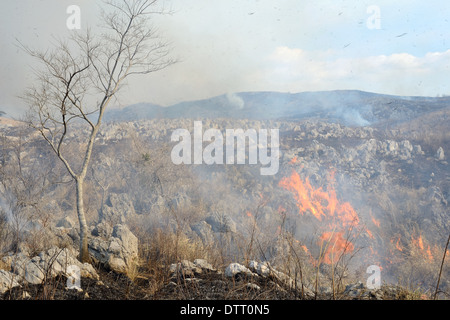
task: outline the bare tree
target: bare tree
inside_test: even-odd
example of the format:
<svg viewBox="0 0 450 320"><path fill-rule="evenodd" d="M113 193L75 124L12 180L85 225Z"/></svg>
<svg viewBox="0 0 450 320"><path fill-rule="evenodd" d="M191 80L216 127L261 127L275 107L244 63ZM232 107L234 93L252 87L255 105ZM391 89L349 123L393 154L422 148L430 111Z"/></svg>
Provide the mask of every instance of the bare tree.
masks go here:
<svg viewBox="0 0 450 320"><path fill-rule="evenodd" d="M76 184L76 205L80 228L80 261L85 262L89 261L88 246L88 232L83 199L83 186L88 169L95 140L100 128L105 110L121 89L130 75L144 75L164 69L175 62L169 57L170 49L169 43L161 41L156 28L149 24L152 14L162 14L168 12L160 5L158 0L111 0L106 2L101 17L103 22L101 34L94 36L90 30L83 34L75 33L68 41L56 40L53 49L44 52L31 49L23 44L19 44L29 55L37 59L43 68L36 71L37 78L36 85L29 87L22 97L30 107L28 118L30 125L36 129L60 159ZM78 159L67 157L70 147L68 132L82 125L86 127L82 135L77 137L80 150Z"/></svg>
<svg viewBox="0 0 450 320"><path fill-rule="evenodd" d="M13 139L5 135L0 135L0 209L6 217L12 232L13 238L11 249L16 250L18 249L23 239L24 231L29 223L37 221L42 222L46 221L48 210L44 210L44 205L48 200L45 196L53 184L53 174L58 171L52 165L53 159L46 158L45 164L41 159L34 156L39 151L39 145L33 144L32 139L26 139L30 134L30 129L20 125L15 131L15 135Z"/></svg>

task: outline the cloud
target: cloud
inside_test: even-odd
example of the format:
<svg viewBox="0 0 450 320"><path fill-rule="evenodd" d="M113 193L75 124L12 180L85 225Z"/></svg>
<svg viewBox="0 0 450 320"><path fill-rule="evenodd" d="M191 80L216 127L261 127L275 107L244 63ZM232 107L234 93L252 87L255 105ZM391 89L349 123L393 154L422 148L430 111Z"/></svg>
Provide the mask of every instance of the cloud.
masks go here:
<svg viewBox="0 0 450 320"><path fill-rule="evenodd" d="M422 57L418 57L408 53L397 53L389 55L380 55L354 58L340 57L331 51L315 52L309 52L298 48L278 47L268 55L264 78L269 80L272 85L283 91L295 91L349 89L356 89L403 95L436 95L440 93L450 92L450 86L442 79L447 78L450 65L450 50L443 52L429 52Z"/></svg>

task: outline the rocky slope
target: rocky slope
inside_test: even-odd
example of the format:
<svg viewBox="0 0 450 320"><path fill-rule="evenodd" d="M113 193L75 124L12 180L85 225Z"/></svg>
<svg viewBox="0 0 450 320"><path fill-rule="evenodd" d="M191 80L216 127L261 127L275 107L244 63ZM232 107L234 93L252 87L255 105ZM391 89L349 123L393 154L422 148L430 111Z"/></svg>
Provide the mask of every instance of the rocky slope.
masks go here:
<svg viewBox="0 0 450 320"><path fill-rule="evenodd" d="M338 279L340 298L388 299L405 298L409 295L393 284L404 281L429 293L435 285L445 242L449 231L450 172L448 168L449 138L441 132L446 128L447 98L412 98L383 96L358 92L333 92L321 98L333 100L326 107L315 109L319 95L274 95L270 93L247 93L177 106L178 117L106 122L96 140L91 171L87 179L86 206L91 229L90 248L94 267L76 264L78 236L72 186L60 163L35 133L16 125L1 126L2 146L0 157L2 183L0 187L1 213L0 236L2 240L0 285L4 294L22 295L25 290L32 296L38 294L41 281L53 279L61 298L110 297L99 281L117 293L117 298L139 298L240 298L287 299L305 297L305 292L316 294L315 281L319 278L318 296L329 299L332 294L331 280ZM260 176L258 165L173 165L170 156L173 145L171 133L180 128L192 131L194 118L201 120L203 129L280 129L280 170L273 176ZM283 113L267 119L223 117L213 119L200 117L211 113L206 107L238 101L238 110L265 112L281 101L286 104ZM149 272L154 274L160 267L168 272L156 289L147 290L153 275L126 281L131 266L146 264L151 256L161 258L172 243L177 252ZM338 261L326 262L320 241L332 223L342 223L334 229L348 236L350 250ZM348 209L358 221L352 234L341 214L317 219L312 208L305 209L296 190L300 186L309 187L303 194L318 202L320 207L329 207L331 200L337 200L339 210ZM71 294L63 286L70 265L76 265L83 272L84 293ZM383 283L391 284L380 291L365 288L366 268L371 265L381 266ZM82 151L83 127L69 131L67 150L72 150L74 162L78 151ZM154 240L148 238L162 233L173 235L160 243L159 251L148 254ZM450 270L446 262L440 289L448 292ZM256 264L270 265L276 272L264 277L259 273ZM205 257L215 268L205 268L195 265ZM303 295L298 294L300 269L303 277ZM299 101L310 109L297 114ZM349 103L347 109L336 109L337 104ZM350 118L351 110L357 110L360 116ZM116 287L113 280L116 276L123 280ZM182 118L186 109L192 117ZM184 257L191 250L198 250L189 257ZM296 182L293 187L286 187L287 182ZM363 99L367 108L358 106ZM367 121L356 125L355 119ZM213 115L228 116L221 112Z"/></svg>

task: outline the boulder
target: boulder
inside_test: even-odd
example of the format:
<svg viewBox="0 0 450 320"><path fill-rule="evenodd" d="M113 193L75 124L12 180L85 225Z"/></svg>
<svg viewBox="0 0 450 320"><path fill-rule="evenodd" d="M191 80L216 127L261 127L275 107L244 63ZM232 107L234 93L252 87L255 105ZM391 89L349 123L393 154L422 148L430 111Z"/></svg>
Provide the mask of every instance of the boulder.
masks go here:
<svg viewBox="0 0 450 320"><path fill-rule="evenodd" d="M15 287L20 286L18 279L18 276L8 271L2 270L0 270L0 294L4 294L7 291Z"/></svg>
<svg viewBox="0 0 450 320"><path fill-rule="evenodd" d="M225 276L231 278L239 275L252 276L256 275L251 270L244 266L238 263L230 263L225 270Z"/></svg>
<svg viewBox="0 0 450 320"><path fill-rule="evenodd" d="M10 262L12 272L18 276L22 280L28 283L35 284L41 284L45 276L44 272L40 269L38 263L39 259L36 257L32 259L27 256L21 252L16 254L8 257L8 259Z"/></svg>
<svg viewBox="0 0 450 320"><path fill-rule="evenodd" d="M424 155L424 151L422 149L421 145L414 145L414 152L419 155Z"/></svg>
<svg viewBox="0 0 450 320"><path fill-rule="evenodd" d="M191 202L190 197L183 193L178 193L172 198L168 201L167 205L169 209L173 210L177 210L191 206Z"/></svg>
<svg viewBox="0 0 450 320"><path fill-rule="evenodd" d="M268 263L267 262L259 263L255 261L250 261L249 266L250 270L257 273L259 275L263 277L268 277L270 274L270 267Z"/></svg>
<svg viewBox="0 0 450 320"><path fill-rule="evenodd" d="M205 219L205 220L211 227L214 232L223 233L232 232L230 233L235 233L236 231L236 223L227 215L218 213L214 213Z"/></svg>
<svg viewBox="0 0 450 320"><path fill-rule="evenodd" d="M204 221L202 221L198 223L191 226L192 231L194 231L196 235L200 238L204 245L208 245L214 242L214 237L211 225Z"/></svg>
<svg viewBox="0 0 450 320"><path fill-rule="evenodd" d="M441 161L445 160L445 155L444 151L442 147L439 147L436 153L436 159Z"/></svg>
<svg viewBox="0 0 450 320"><path fill-rule="evenodd" d="M68 271L70 268L75 267L80 270L80 277L90 278L98 280L99 277L93 266L87 263L82 263L76 258L77 253L66 248L62 249L57 247L52 247L51 249L42 252L38 255L32 258L30 258L22 253L18 253L7 258L10 263L12 272L21 278L21 280L27 283L34 284L40 284L47 278L53 278L60 275L68 277L70 275Z"/></svg>
<svg viewBox="0 0 450 320"><path fill-rule="evenodd" d="M99 213L99 222L106 222L112 225L121 224L125 223L127 218L135 215L134 207L128 195L123 193L119 194L111 193L108 198L106 202L102 207Z"/></svg>
<svg viewBox="0 0 450 320"><path fill-rule="evenodd" d="M126 225L119 224L114 227L111 236L107 239L100 237L91 238L89 244L89 249L90 253L94 259L108 267L112 270L121 273L125 273L133 264L137 262L138 256L138 239L129 229Z"/></svg>
<svg viewBox="0 0 450 320"><path fill-rule="evenodd" d="M392 140L387 140L387 151L390 153L394 154L398 151L399 147L397 142Z"/></svg>
<svg viewBox="0 0 450 320"><path fill-rule="evenodd" d="M47 270L51 267L54 276L62 274L68 277L70 269L74 266L80 270L80 276L83 277L98 280L99 276L91 264L87 263L81 263L77 258L77 252L73 250L66 248L62 249L55 247L39 254L40 262L39 260L39 265L43 270Z"/></svg>
<svg viewBox="0 0 450 320"><path fill-rule="evenodd" d="M61 228L65 228L69 229L74 228L76 224L75 223L71 217L65 216L67 217L65 217L61 219L57 222L56 227Z"/></svg>
<svg viewBox="0 0 450 320"><path fill-rule="evenodd" d="M362 282L358 282L358 283L347 285L343 293L354 299L359 299L363 297L367 297L368 296L368 292L366 289L366 288Z"/></svg>
<svg viewBox="0 0 450 320"><path fill-rule="evenodd" d="M178 275L184 278L189 278L203 273L207 273L218 272L210 263L203 259L196 259L192 262L187 260L183 260L176 264L171 264L170 269L172 276Z"/></svg>
<svg viewBox="0 0 450 320"><path fill-rule="evenodd" d="M99 237L108 238L112 235L113 229L113 227L108 223L104 221L103 221L99 223L92 229L91 234L92 236Z"/></svg>
<svg viewBox="0 0 450 320"><path fill-rule="evenodd" d="M202 269L202 271L211 272L215 272L217 271L211 264L206 261L208 260L202 259L195 259L193 264Z"/></svg>
<svg viewBox="0 0 450 320"><path fill-rule="evenodd" d="M202 268L201 268L194 263L190 261L186 260L182 260L182 261L176 264L172 264L170 267L170 271L173 276L178 275L182 277L183 278L191 278L202 273Z"/></svg>
<svg viewBox="0 0 450 320"><path fill-rule="evenodd" d="M265 278L269 277L274 279L286 286L293 288L295 287L295 281L290 277L282 272L276 270L276 269L272 268L268 262L265 262L259 263L255 261L251 261L249 265L250 270Z"/></svg>

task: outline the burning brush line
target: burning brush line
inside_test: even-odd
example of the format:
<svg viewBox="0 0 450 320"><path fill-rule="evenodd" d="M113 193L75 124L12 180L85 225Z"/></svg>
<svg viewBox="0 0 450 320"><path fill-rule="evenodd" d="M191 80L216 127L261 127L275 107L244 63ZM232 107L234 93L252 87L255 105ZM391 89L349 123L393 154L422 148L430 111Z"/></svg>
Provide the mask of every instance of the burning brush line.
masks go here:
<svg viewBox="0 0 450 320"><path fill-rule="evenodd" d="M351 204L339 199L335 187L335 171L329 172L327 186L315 188L310 182L309 178L302 179L297 171L292 170L292 174L281 179L278 185L292 194L299 215L311 215L319 222L320 234L317 244L320 248L320 254L318 260L314 260L314 266L321 263L330 264L337 264L343 255L354 253L356 246L356 241L360 239L368 249L370 264L377 264L381 269L392 266L411 257L418 257L428 264L436 260L437 253L443 251L436 245L432 246L420 233L416 233L409 238L398 234L387 240L389 246L385 247L377 240L374 234L378 237L382 237L381 226L382 222L372 216L371 210L367 218L372 230L367 227ZM303 245L305 252L311 256L310 250ZM291 164L296 163L296 159L292 159Z"/></svg>
<svg viewBox="0 0 450 320"><path fill-rule="evenodd" d="M323 224L323 230L318 242L323 249L322 259L324 263L329 264L335 263L344 253L350 253L354 251L355 247L348 236L347 231L352 230L356 230L360 225L360 219L357 213L349 202L343 202L338 199L334 185L335 181L334 177L335 171L330 172L329 179L329 183L326 189L313 187L307 177L304 181L294 169L291 176L283 178L279 182L279 186L289 191L293 194L298 209L298 213L302 215L310 213ZM370 238L374 238L369 230L365 229Z"/></svg>

